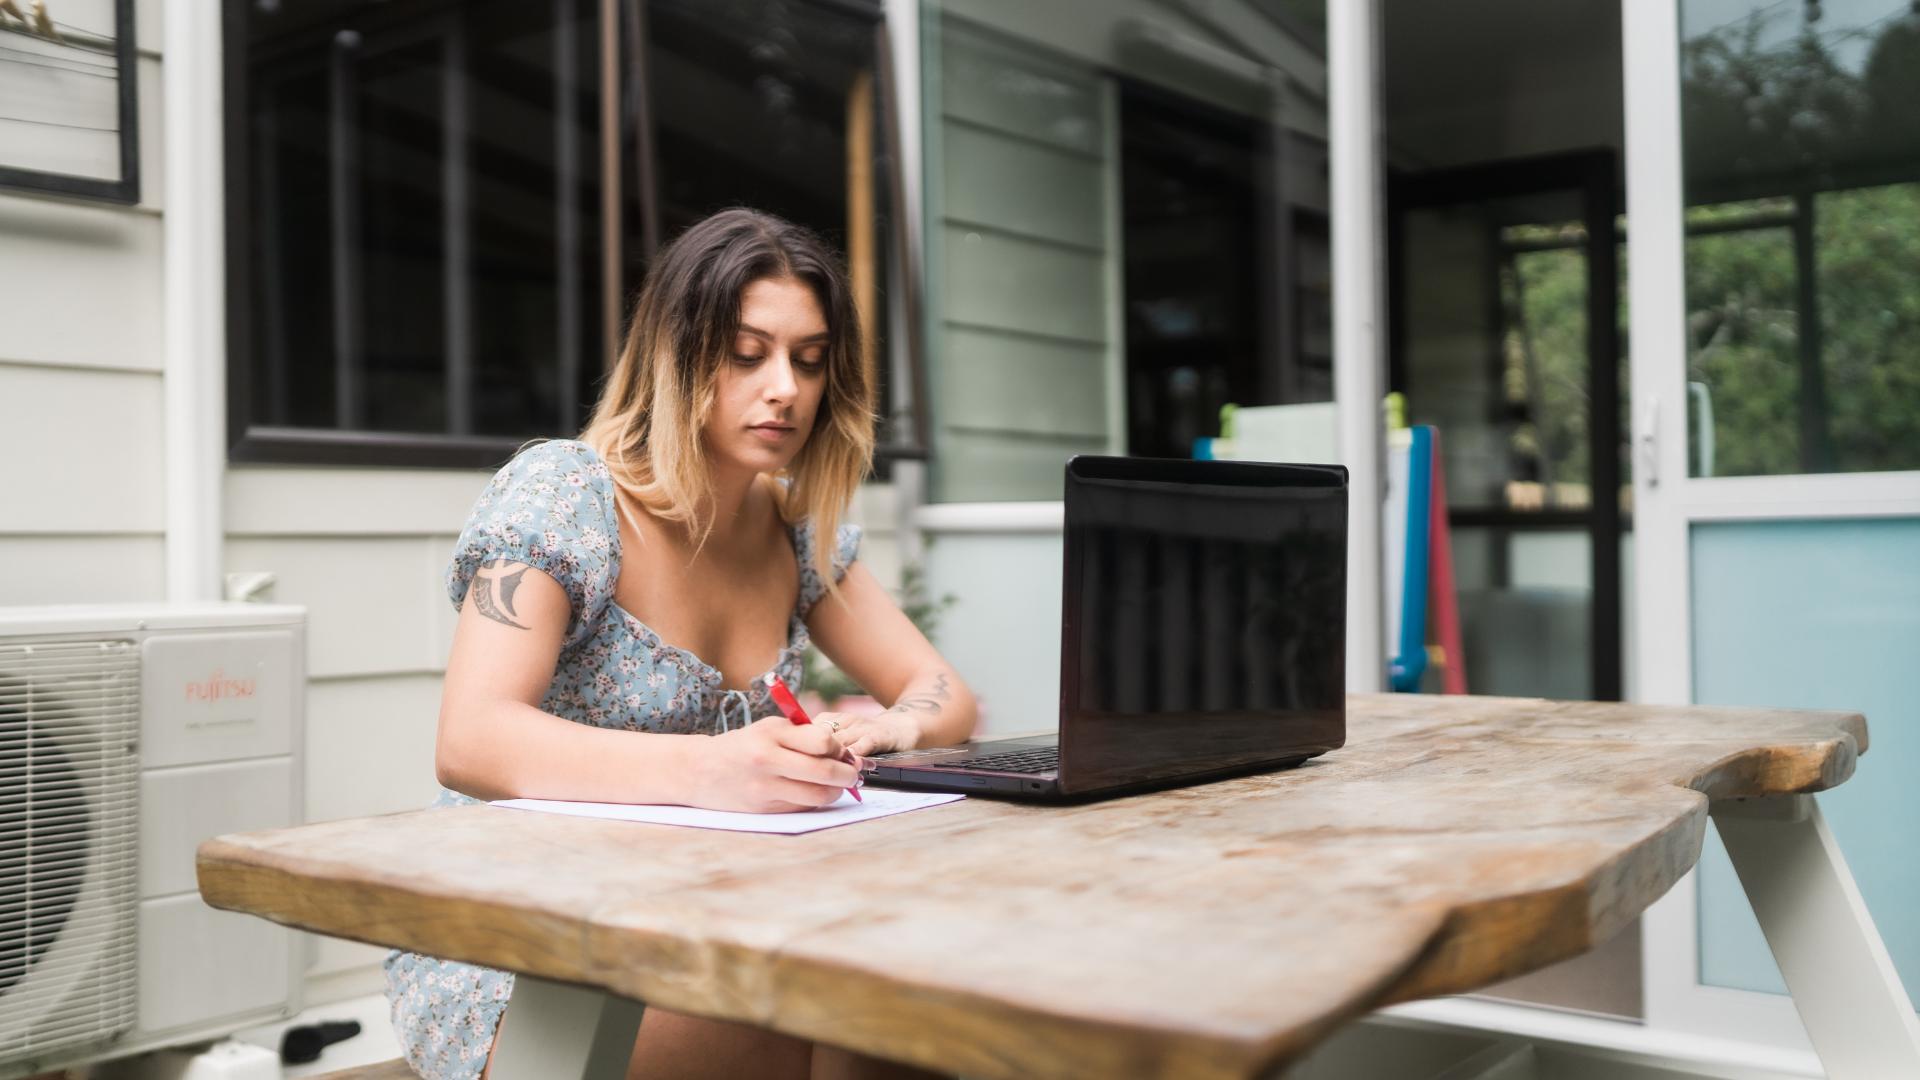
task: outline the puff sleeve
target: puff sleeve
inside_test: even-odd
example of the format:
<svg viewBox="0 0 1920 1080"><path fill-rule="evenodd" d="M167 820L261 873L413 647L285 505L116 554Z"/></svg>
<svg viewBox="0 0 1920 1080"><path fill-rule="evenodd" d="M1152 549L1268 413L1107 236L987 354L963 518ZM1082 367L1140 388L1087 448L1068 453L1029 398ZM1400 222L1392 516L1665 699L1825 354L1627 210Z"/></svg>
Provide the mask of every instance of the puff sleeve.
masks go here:
<svg viewBox="0 0 1920 1080"><path fill-rule="evenodd" d="M799 612L804 617L828 589L815 563L814 549L816 542L814 523L809 519L796 529L795 540L796 554L800 569ZM863 531L858 525L842 524L836 530L834 548L829 558L834 582L839 583L856 557Z"/></svg>
<svg viewBox="0 0 1920 1080"><path fill-rule="evenodd" d="M522 451L496 473L480 495L456 543L446 575L447 594L457 610L463 603L478 569L497 560L523 563L545 572L563 587L569 599L571 614L562 649L572 649L590 638L610 600L617 569L617 533L606 467L585 444L569 440L542 443Z"/></svg>

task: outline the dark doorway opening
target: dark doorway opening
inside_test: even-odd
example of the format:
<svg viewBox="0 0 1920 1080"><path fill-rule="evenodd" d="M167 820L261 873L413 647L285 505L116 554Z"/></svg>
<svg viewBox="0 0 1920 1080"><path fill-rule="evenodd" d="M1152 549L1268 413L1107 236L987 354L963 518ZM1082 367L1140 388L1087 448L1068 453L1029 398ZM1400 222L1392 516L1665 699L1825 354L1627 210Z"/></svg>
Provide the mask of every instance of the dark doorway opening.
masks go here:
<svg viewBox="0 0 1920 1080"><path fill-rule="evenodd" d="M1191 457L1195 438L1218 435L1221 406L1285 404L1331 400L1330 316L1324 277L1328 232L1325 211L1290 199L1285 178L1324 169L1325 146L1259 118L1126 78L1119 78L1120 246L1123 277L1127 448L1135 456Z"/></svg>

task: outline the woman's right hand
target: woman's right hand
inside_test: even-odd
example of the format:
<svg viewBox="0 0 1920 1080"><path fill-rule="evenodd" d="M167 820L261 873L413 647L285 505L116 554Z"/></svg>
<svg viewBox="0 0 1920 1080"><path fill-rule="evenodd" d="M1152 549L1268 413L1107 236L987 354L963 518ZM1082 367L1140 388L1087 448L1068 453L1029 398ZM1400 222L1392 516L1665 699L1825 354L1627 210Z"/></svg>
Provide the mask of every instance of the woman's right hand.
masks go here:
<svg viewBox="0 0 1920 1080"><path fill-rule="evenodd" d="M836 732L823 725L795 725L783 717L771 716L710 739L699 757L690 804L707 809L761 813L779 813L811 809L832 803L859 779L855 766L844 760L845 750Z"/></svg>

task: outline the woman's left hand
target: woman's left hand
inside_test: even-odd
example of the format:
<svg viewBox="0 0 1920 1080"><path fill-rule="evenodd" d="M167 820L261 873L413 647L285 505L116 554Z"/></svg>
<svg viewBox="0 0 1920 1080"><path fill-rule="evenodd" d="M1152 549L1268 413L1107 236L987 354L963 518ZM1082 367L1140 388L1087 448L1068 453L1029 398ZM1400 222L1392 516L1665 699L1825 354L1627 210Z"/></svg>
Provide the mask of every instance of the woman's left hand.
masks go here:
<svg viewBox="0 0 1920 1080"><path fill-rule="evenodd" d="M919 729L911 718L896 712L844 713L826 712L813 717L816 724L823 724L831 720L841 742L856 757L865 758L873 755L913 749L917 746Z"/></svg>

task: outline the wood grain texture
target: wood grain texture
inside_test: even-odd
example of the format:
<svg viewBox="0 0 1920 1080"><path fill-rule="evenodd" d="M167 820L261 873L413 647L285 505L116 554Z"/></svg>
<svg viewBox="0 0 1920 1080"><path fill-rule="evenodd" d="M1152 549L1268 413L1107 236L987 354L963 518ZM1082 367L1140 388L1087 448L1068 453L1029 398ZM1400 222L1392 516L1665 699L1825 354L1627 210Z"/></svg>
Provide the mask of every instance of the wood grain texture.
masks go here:
<svg viewBox="0 0 1920 1080"><path fill-rule="evenodd" d="M975 800L802 836L740 834L562 817L482 806L431 810L216 838L199 849L200 886L207 902L311 930L605 988L679 1011L733 1019L969 1076L1256 1076L1279 1069L1341 1023L1389 1003L1480 987L1592 949L1663 894L1699 856L1709 800L1820 791L1846 780L1867 743L1865 720L1852 714L1389 695L1351 698L1348 746L1297 769L1100 803L1048 808Z"/></svg>

